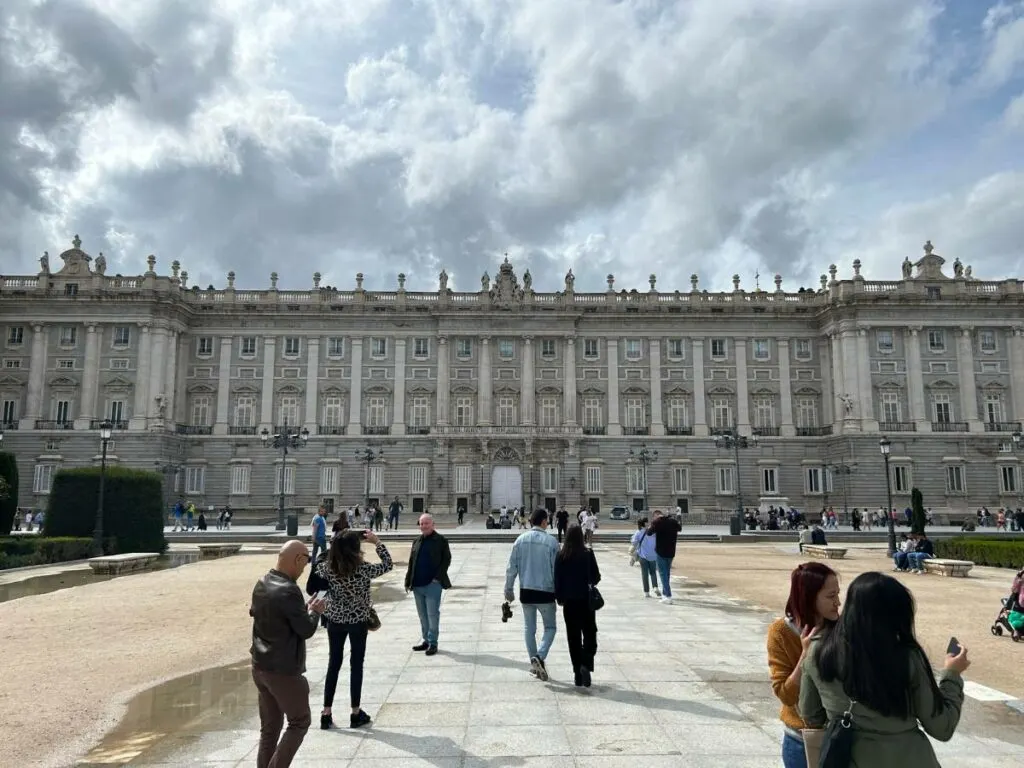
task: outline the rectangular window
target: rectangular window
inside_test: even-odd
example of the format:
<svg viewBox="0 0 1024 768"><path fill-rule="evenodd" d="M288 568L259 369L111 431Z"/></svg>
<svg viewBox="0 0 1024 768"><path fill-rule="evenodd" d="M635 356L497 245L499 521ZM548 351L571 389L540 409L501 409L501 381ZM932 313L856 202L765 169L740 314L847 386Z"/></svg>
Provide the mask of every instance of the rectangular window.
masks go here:
<svg viewBox="0 0 1024 768"><path fill-rule="evenodd" d="M198 495L204 493L205 483L205 467L201 466L188 466L186 469L186 484L185 493L189 495Z"/></svg>
<svg viewBox="0 0 1024 768"><path fill-rule="evenodd" d="M556 354L556 345L554 339L541 339L541 354L545 357L554 357Z"/></svg>
<svg viewBox="0 0 1024 768"><path fill-rule="evenodd" d="M212 356L213 352L213 337L199 337L197 340L197 355L200 357L205 357Z"/></svg>
<svg viewBox="0 0 1024 768"><path fill-rule="evenodd" d="M33 491L36 494L49 494L51 490L53 477L56 471L56 464L38 464L34 466Z"/></svg>
<svg viewBox="0 0 1024 768"><path fill-rule="evenodd" d="M339 427L343 425L342 416L343 411L342 406L342 399L339 397L328 397L324 399L323 416L323 425L330 427Z"/></svg>
<svg viewBox="0 0 1024 768"><path fill-rule="evenodd" d="M896 464L892 466L892 481L893 491L899 493L909 493L912 487L910 465Z"/></svg>
<svg viewBox="0 0 1024 768"><path fill-rule="evenodd" d="M58 424L65 424L71 421L70 412L70 401L66 400L59 400L55 402L54 419Z"/></svg>
<svg viewBox="0 0 1024 768"><path fill-rule="evenodd" d="M541 468L542 491L547 494L554 494L558 493L558 467L554 466L545 466Z"/></svg>
<svg viewBox="0 0 1024 768"><path fill-rule="evenodd" d="M326 464L321 466L320 477L320 494L326 496L333 496L339 494L339 466L332 464Z"/></svg>
<svg viewBox="0 0 1024 768"><path fill-rule="evenodd" d="M667 427L675 429L684 428L688 426L688 421L687 404L685 399L681 397L671 397L667 402L666 414L667 422Z"/></svg>
<svg viewBox="0 0 1024 768"><path fill-rule="evenodd" d="M382 337L373 337L371 340L371 356L375 358L383 358L387 356L387 339Z"/></svg>
<svg viewBox="0 0 1024 768"><path fill-rule="evenodd" d="M731 406L729 399L715 398L712 402L713 428L721 430L731 428L733 425Z"/></svg>
<svg viewBox="0 0 1024 768"><path fill-rule="evenodd" d="M56 368L63 370L71 370L75 369L75 359L60 359L57 362Z"/></svg>
<svg viewBox="0 0 1024 768"><path fill-rule="evenodd" d="M637 339L627 339L625 342L625 355L627 360L639 360L642 356L642 342Z"/></svg>
<svg viewBox="0 0 1024 768"><path fill-rule="evenodd" d="M425 358L429 356L429 339L422 337L413 338L413 355L417 358Z"/></svg>
<svg viewBox="0 0 1024 768"><path fill-rule="evenodd" d="M718 466L716 472L716 494L734 494L734 466Z"/></svg>
<svg viewBox="0 0 1024 768"><path fill-rule="evenodd" d="M594 397L588 397L583 399L583 426L589 428L599 428L603 427L603 416L601 399Z"/></svg>
<svg viewBox="0 0 1024 768"><path fill-rule="evenodd" d="M987 394L984 399L984 412L987 423L1002 423L1004 420L1004 402L1002 396L998 394Z"/></svg>
<svg viewBox="0 0 1024 768"><path fill-rule="evenodd" d="M774 428L774 408L773 399L769 397L759 397L754 399L754 426L762 428Z"/></svg>
<svg viewBox="0 0 1024 768"><path fill-rule="evenodd" d="M812 356L812 345L810 339L797 339L795 343L795 355L798 360L809 360Z"/></svg>
<svg viewBox="0 0 1024 768"><path fill-rule="evenodd" d="M1013 464L1004 464L1000 466L1000 492L1006 494L1012 494L1017 493L1019 485L1018 480L1018 466Z"/></svg>
<svg viewBox="0 0 1024 768"><path fill-rule="evenodd" d="M231 495L248 495L250 491L251 465L247 464L234 464L231 468Z"/></svg>
<svg viewBox="0 0 1024 768"><path fill-rule="evenodd" d="M211 422L210 403L210 396L200 395L192 397L192 418L191 423L195 426L209 426Z"/></svg>
<svg viewBox="0 0 1024 768"><path fill-rule="evenodd" d="M762 467L761 472L761 492L766 495L773 495L778 493L778 471L776 467Z"/></svg>
<svg viewBox="0 0 1024 768"><path fill-rule="evenodd" d="M410 427L425 427L429 426L429 399L426 397L418 396L412 398L411 407Z"/></svg>
<svg viewBox="0 0 1024 768"><path fill-rule="evenodd" d="M894 349L894 341L893 332L890 330L878 330L876 333L876 344L879 352L888 353L892 352Z"/></svg>
<svg viewBox="0 0 1024 768"><path fill-rule="evenodd" d="M965 485L964 480L964 467L961 465L950 465L946 467L946 491L950 494L960 494L964 492Z"/></svg>
<svg viewBox="0 0 1024 768"><path fill-rule="evenodd" d="M511 359L514 355L514 341L507 339L502 339L498 341L499 353L499 357L506 359Z"/></svg>
<svg viewBox="0 0 1024 768"><path fill-rule="evenodd" d="M822 492L821 477L821 471L819 467L809 467L806 469L805 484L805 493L810 494L819 494Z"/></svg>
<svg viewBox="0 0 1024 768"><path fill-rule="evenodd" d="M301 345L301 339L298 337L285 337L284 342L283 354L287 357L297 357L300 355Z"/></svg>
<svg viewBox="0 0 1024 768"><path fill-rule="evenodd" d="M516 418L515 399L511 396L503 396L498 398L497 405L498 405L497 416L498 426L516 426Z"/></svg>
<svg viewBox="0 0 1024 768"><path fill-rule="evenodd" d="M886 391L881 393L882 422L897 423L901 421L901 406L898 392Z"/></svg>
<svg viewBox="0 0 1024 768"><path fill-rule="evenodd" d="M685 358L685 348L684 339L667 339L667 353L669 358L677 360Z"/></svg>
<svg viewBox="0 0 1024 768"><path fill-rule="evenodd" d="M472 340L468 338L459 338L456 342L456 355L460 358L469 358L472 354Z"/></svg>
<svg viewBox="0 0 1024 768"><path fill-rule="evenodd" d="M414 464L409 467L409 493L419 495L426 494L428 487L428 466L424 464Z"/></svg>
<svg viewBox="0 0 1024 768"><path fill-rule="evenodd" d="M559 422L558 405L558 398L551 396L545 396L540 399L540 404L539 413L541 426L551 427L558 426Z"/></svg>
<svg viewBox="0 0 1024 768"><path fill-rule="evenodd" d="M368 468L368 485L370 494L383 494L383 467L378 465L370 465Z"/></svg>
<svg viewBox="0 0 1024 768"><path fill-rule="evenodd" d="M61 346L71 347L76 345L77 341L77 327L73 326L62 326L60 330L59 342Z"/></svg>
<svg viewBox="0 0 1024 768"><path fill-rule="evenodd" d="M128 370L129 368L130 360L121 358L119 359L110 359L110 369L115 370Z"/></svg>
<svg viewBox="0 0 1024 768"><path fill-rule="evenodd" d="M688 494L690 489L689 482L689 468L684 466L675 466L673 469L673 492L677 494Z"/></svg>
<svg viewBox="0 0 1024 768"><path fill-rule="evenodd" d="M237 427L250 427L255 426L255 398L251 396L239 396L236 401L234 419L234 425Z"/></svg>
<svg viewBox="0 0 1024 768"><path fill-rule="evenodd" d="M595 359L599 357L599 345L597 339L584 339L584 358L591 359Z"/></svg>
<svg viewBox="0 0 1024 768"><path fill-rule="evenodd" d="M282 396L279 405L279 414L278 425L282 425L295 426L299 424L299 397L295 396Z"/></svg>
<svg viewBox="0 0 1024 768"><path fill-rule="evenodd" d="M471 492L472 484L472 467L469 465L456 465L455 470L454 489L456 493L463 494L467 494Z"/></svg>
<svg viewBox="0 0 1024 768"><path fill-rule="evenodd" d="M8 331L7 341L8 345L13 346L21 345L24 340L24 328L21 326L11 326Z"/></svg>
<svg viewBox="0 0 1024 768"><path fill-rule="evenodd" d="M627 492L635 494L641 494L645 492L646 487L645 480L644 466L627 466Z"/></svg>
<svg viewBox="0 0 1024 768"><path fill-rule="evenodd" d="M796 415L797 421L797 426L803 428L813 428L817 426L817 403L815 399L810 397L801 397L796 400L797 411Z"/></svg>
<svg viewBox="0 0 1024 768"><path fill-rule="evenodd" d="M935 373L948 373L948 363L942 362L929 362L929 372L934 374Z"/></svg>
<svg viewBox="0 0 1024 768"><path fill-rule="evenodd" d="M282 467L283 465L284 495L293 495L295 492L295 466L290 464L283 464L278 463L274 470L275 478L275 495L280 495L282 492L281 488L282 474Z"/></svg>
<svg viewBox="0 0 1024 768"><path fill-rule="evenodd" d="M371 397L367 399L367 425L371 427L380 427L387 426L387 399L384 397Z"/></svg>
<svg viewBox="0 0 1024 768"><path fill-rule="evenodd" d="M6 427L16 423L18 419L17 412L17 401L11 400L3 400L3 410L2 425Z"/></svg>
<svg viewBox="0 0 1024 768"><path fill-rule="evenodd" d="M64 295L70 297L77 296L79 287L77 283L67 283L64 287Z"/></svg>
<svg viewBox="0 0 1024 768"><path fill-rule="evenodd" d="M711 357L717 359L724 359L727 355L727 343L726 339L716 338L711 340Z"/></svg>
<svg viewBox="0 0 1024 768"><path fill-rule="evenodd" d="M601 466L588 465L586 468L585 481L585 489L588 494L600 494L602 486Z"/></svg>
<svg viewBox="0 0 1024 768"><path fill-rule="evenodd" d="M125 402L120 400L114 400L110 401L108 410L109 420L115 424L125 421Z"/></svg>
<svg viewBox="0 0 1024 768"><path fill-rule="evenodd" d="M343 337L330 337L328 340L328 356L332 358L340 358L344 356L345 340Z"/></svg>
<svg viewBox="0 0 1024 768"><path fill-rule="evenodd" d="M928 331L928 347L931 352L944 352L946 347L945 334L943 329L932 329Z"/></svg>
<svg viewBox="0 0 1024 768"><path fill-rule="evenodd" d="M633 428L642 428L646 426L646 415L645 402L643 398L635 397L625 398L625 426Z"/></svg>
<svg viewBox="0 0 1024 768"><path fill-rule="evenodd" d="M124 347L129 346L131 334L129 326L116 326L114 329L114 337L113 342L115 346Z"/></svg>
<svg viewBox="0 0 1024 768"><path fill-rule="evenodd" d="M755 339L753 342L753 356L755 360L762 361L766 361L770 359L770 342L766 339Z"/></svg>
<svg viewBox="0 0 1024 768"><path fill-rule="evenodd" d="M250 337L242 337L240 341L240 355L244 357L254 357L257 353L257 341L256 337Z"/></svg>
<svg viewBox="0 0 1024 768"><path fill-rule="evenodd" d="M991 330L983 330L979 332L979 347L982 352L989 353L995 352L997 348L996 337L995 331Z"/></svg>
<svg viewBox="0 0 1024 768"><path fill-rule="evenodd" d="M456 426L472 426L474 422L473 419L473 399L470 397L457 397L455 400L455 407L454 420Z"/></svg>
<svg viewBox="0 0 1024 768"><path fill-rule="evenodd" d="M952 416L952 406L950 396L946 394L935 394L933 398L934 422L939 423L950 423L953 421Z"/></svg>
<svg viewBox="0 0 1024 768"><path fill-rule="evenodd" d="M21 369L21 359L8 359L4 361L5 368L10 369Z"/></svg>

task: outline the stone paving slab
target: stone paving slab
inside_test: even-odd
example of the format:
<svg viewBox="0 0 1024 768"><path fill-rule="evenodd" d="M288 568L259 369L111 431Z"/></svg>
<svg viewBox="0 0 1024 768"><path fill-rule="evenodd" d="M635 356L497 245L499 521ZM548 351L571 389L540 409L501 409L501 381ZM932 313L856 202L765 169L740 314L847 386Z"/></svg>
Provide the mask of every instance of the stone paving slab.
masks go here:
<svg viewBox="0 0 1024 768"><path fill-rule="evenodd" d="M439 655L431 658L412 652L419 626L412 597L378 606L383 628L370 636L362 706L376 719L368 729L317 730L327 658L326 635L320 631L310 644L308 664L314 722L293 766L332 768L496 768L500 766L559 768L659 768L684 764L696 768L778 768L782 729L767 677L764 635L772 616L685 579L685 562L677 563L673 606L642 598L639 571L629 567L621 548L597 547L606 606L598 615L599 647L592 689L575 689L561 625L547 663L552 679L545 684L529 676L519 605L508 625L499 620L508 545L478 544L458 547L450 573L457 588L444 595ZM950 743L935 746L945 768L1008 768L1019 764L1021 746L1001 738L1001 728L1010 727L1021 738L1024 716L1004 726L1006 705L967 700L961 729ZM131 764L152 766L253 766L258 735L258 715L249 707L231 729L172 736ZM343 666L335 703L340 723L346 720L348 670Z"/></svg>

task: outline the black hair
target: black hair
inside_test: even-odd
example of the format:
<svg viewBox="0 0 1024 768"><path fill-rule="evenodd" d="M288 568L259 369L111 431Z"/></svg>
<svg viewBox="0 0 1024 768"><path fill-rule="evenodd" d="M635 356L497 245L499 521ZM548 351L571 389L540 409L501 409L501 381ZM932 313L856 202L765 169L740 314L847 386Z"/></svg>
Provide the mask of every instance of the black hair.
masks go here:
<svg viewBox="0 0 1024 768"><path fill-rule="evenodd" d="M884 716L906 718L911 715L910 680L912 665L923 662L928 672L926 676L932 692L934 714L938 714L942 707L942 698L926 655L916 639L914 631L915 604L912 594L900 581L878 572L866 572L854 579L849 585L844 608L839 621L825 632L817 651L817 664L823 682L840 681L845 695Z"/></svg>
<svg viewBox="0 0 1024 768"><path fill-rule="evenodd" d="M557 555L558 559L564 562L570 561L588 554L584 539L583 531L580 525L574 523L567 528L564 541Z"/></svg>
<svg viewBox="0 0 1024 768"><path fill-rule="evenodd" d="M544 509L537 509L530 515L530 522L532 526L539 526L548 520L548 512Z"/></svg>
<svg viewBox="0 0 1024 768"><path fill-rule="evenodd" d="M328 568L340 579L345 579L354 574L363 561L361 546L362 541L361 532L351 529L346 529L332 539L330 546Z"/></svg>

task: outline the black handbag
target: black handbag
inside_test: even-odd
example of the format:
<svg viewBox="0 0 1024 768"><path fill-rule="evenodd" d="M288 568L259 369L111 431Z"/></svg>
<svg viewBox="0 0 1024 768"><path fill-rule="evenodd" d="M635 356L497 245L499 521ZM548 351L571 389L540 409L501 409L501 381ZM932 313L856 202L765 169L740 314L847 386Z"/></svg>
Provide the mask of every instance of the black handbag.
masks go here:
<svg viewBox="0 0 1024 768"><path fill-rule="evenodd" d="M598 611L605 605L604 598L595 584L589 584L588 589L588 603L591 610ZM588 562L588 583L590 580L590 565L594 556L592 552L588 552L588 557L591 558Z"/></svg>
<svg viewBox="0 0 1024 768"><path fill-rule="evenodd" d="M851 762L854 737L854 728L852 711L856 703L852 699L847 708L840 717L829 722L825 731L819 759L818 768L849 768Z"/></svg>

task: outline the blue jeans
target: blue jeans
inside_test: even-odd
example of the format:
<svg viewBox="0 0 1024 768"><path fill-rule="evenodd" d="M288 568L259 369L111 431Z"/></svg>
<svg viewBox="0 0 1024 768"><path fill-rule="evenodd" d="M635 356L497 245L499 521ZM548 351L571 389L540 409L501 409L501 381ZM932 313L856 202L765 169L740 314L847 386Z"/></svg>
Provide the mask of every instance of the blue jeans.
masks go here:
<svg viewBox="0 0 1024 768"><path fill-rule="evenodd" d="M905 570L909 567L908 560L908 553L902 552L896 552L893 556L895 567L901 570Z"/></svg>
<svg viewBox="0 0 1024 768"><path fill-rule="evenodd" d="M322 540L314 540L310 563L315 565L317 561L318 553L327 551L327 544L326 539Z"/></svg>
<svg viewBox="0 0 1024 768"><path fill-rule="evenodd" d="M907 555L910 566L912 570L923 570L923 561L931 558L931 555L921 552L914 552Z"/></svg>
<svg viewBox="0 0 1024 768"><path fill-rule="evenodd" d="M670 581L670 575L672 562L673 558L665 558L659 555L657 558L657 568L661 578L662 592L663 596L669 598L672 596Z"/></svg>
<svg viewBox="0 0 1024 768"><path fill-rule="evenodd" d="M430 584L413 588L413 593L421 626L422 638L428 645L436 646L438 642L441 597L443 592L442 585L434 579Z"/></svg>
<svg viewBox="0 0 1024 768"><path fill-rule="evenodd" d="M530 658L536 657L542 660L546 659L556 634L556 604L552 602L535 604L527 603L522 604L524 618L526 647ZM538 612L541 616L544 629L539 649L536 642L537 618Z"/></svg>
<svg viewBox="0 0 1024 768"><path fill-rule="evenodd" d="M808 768L805 750L803 742L786 732L782 744L782 760L784 768Z"/></svg>
<svg viewBox="0 0 1024 768"><path fill-rule="evenodd" d="M642 578L643 590L645 594L649 593L651 584L655 590L658 591L657 561L647 560L640 557L638 562L640 567Z"/></svg>

